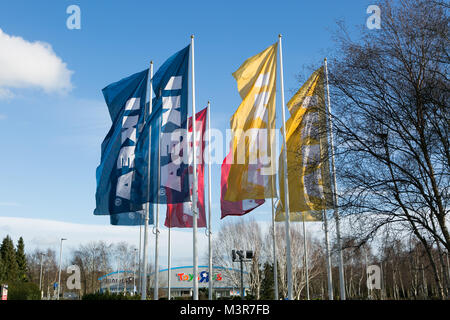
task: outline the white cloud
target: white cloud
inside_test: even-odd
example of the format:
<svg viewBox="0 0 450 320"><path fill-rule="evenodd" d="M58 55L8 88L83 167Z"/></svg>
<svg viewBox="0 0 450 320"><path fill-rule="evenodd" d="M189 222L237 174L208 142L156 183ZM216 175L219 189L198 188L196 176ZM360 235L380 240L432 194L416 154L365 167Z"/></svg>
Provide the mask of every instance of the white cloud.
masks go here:
<svg viewBox="0 0 450 320"><path fill-rule="evenodd" d="M2 114L0 114L0 120L4 120L8 117L6 115ZM0 98L1 100L1 96Z"/></svg>
<svg viewBox="0 0 450 320"><path fill-rule="evenodd" d="M67 69L67 65L54 52L50 44L38 41L30 42L18 36L11 36L5 33L0 28L0 98L13 96L11 91L5 88L39 88L48 93L53 92L63 93L72 90L71 76L74 72Z"/></svg>

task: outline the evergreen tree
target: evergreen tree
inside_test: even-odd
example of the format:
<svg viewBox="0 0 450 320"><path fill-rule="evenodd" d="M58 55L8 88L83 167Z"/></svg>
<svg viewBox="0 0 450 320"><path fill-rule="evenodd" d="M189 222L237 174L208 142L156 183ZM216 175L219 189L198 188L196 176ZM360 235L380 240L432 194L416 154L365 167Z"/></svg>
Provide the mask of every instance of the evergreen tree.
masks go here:
<svg viewBox="0 0 450 320"><path fill-rule="evenodd" d="M27 281L27 262L24 247L24 242L22 237L20 237L18 241L16 252L16 259L18 267L18 279L21 281Z"/></svg>
<svg viewBox="0 0 450 320"><path fill-rule="evenodd" d="M5 277L5 273L3 261L1 256L1 252L0 254L0 283L2 283Z"/></svg>
<svg viewBox="0 0 450 320"><path fill-rule="evenodd" d="M7 235L3 240L2 244L0 248L0 255L2 260L3 268L3 281L16 281L18 277L18 266L16 258L16 254L13 243L12 239Z"/></svg>
<svg viewBox="0 0 450 320"><path fill-rule="evenodd" d="M267 262L264 264L263 275L263 279L261 285L261 299L265 300L269 300L274 299L274 288L273 265Z"/></svg>

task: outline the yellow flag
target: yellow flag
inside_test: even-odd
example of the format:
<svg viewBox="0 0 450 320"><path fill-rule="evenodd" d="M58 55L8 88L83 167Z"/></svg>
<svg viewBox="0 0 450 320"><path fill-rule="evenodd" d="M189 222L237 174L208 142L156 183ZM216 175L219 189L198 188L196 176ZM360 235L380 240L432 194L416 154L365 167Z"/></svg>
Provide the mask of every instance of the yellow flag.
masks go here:
<svg viewBox="0 0 450 320"><path fill-rule="evenodd" d="M286 123L287 155L290 219L292 221L302 221L304 216L305 221L315 221L322 220L322 214L321 210L331 208L332 202L328 156L328 148L326 124L326 115L323 80L324 71L322 67L316 70L287 104L291 117ZM284 204L284 163L281 153L279 164L279 176L280 200L276 216L276 221L285 221Z"/></svg>
<svg viewBox="0 0 450 320"><path fill-rule="evenodd" d="M239 201L247 199L261 199L273 197L271 185L275 176L275 162L272 155L271 148L274 139L276 83L277 42L260 53L246 60L233 75L236 80L240 95L243 100L235 113L232 117L230 123L233 135L231 146L233 158L228 178L228 188L225 197L227 201Z"/></svg>

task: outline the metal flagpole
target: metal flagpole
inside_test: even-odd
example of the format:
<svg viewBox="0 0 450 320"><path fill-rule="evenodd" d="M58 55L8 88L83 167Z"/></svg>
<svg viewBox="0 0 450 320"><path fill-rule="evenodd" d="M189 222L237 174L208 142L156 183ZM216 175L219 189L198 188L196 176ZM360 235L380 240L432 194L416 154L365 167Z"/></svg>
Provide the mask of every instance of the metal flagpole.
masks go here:
<svg viewBox="0 0 450 320"><path fill-rule="evenodd" d="M210 123L210 101L208 101L207 109L208 143L208 254L209 258L208 265L209 276L208 278L209 282L208 284L209 286L208 299L211 300L213 299L213 277L212 256L212 249L211 234L212 236L211 227L211 204L212 200L211 191L211 136L210 132L211 128Z"/></svg>
<svg viewBox="0 0 450 320"><path fill-rule="evenodd" d="M197 241L197 182L196 139L196 122L195 99L195 80L194 39L194 35L191 35L191 78L192 100L192 136L193 146L192 150L193 156L193 183L192 200L193 222L193 289L193 299L198 301L198 264Z"/></svg>
<svg viewBox="0 0 450 320"><path fill-rule="evenodd" d="M147 263L148 241L148 232L149 218L150 202L147 202L146 207L145 213L144 236L143 260L142 265L143 271L142 275L141 284L141 300L147 300ZM153 73L153 61L150 62L149 75L148 80L150 84L149 101L149 116L152 111L152 97L153 85L152 81ZM150 190L150 173L151 151L151 128L149 125L149 137L148 160L148 166L147 177L148 191L147 196L149 196Z"/></svg>
<svg viewBox="0 0 450 320"><path fill-rule="evenodd" d="M157 191L157 198L155 218L154 232L155 236L155 270L154 275L155 273L154 292L154 300L158 300L159 296L158 292L159 290L159 258L158 260L159 254L159 218L160 186L161 182L160 173L160 167L161 147L160 149L161 143L158 143L158 169L157 186L158 184ZM158 138L161 139L161 119L160 117L159 122Z"/></svg>
<svg viewBox="0 0 450 320"><path fill-rule="evenodd" d="M284 180L285 218L286 247L286 262L287 270L288 292L288 299L292 301L293 295L292 288L292 270L291 257L290 234L290 222L289 199L288 181L287 170L287 153L286 134L285 121L286 123L285 114L284 84L283 75L283 67L281 35L280 33L279 38L279 43L280 65L280 76L282 108L282 123L283 145L284 176Z"/></svg>
<svg viewBox="0 0 450 320"><path fill-rule="evenodd" d="M303 228L304 256L305 273L306 285L307 300L310 300L309 278L309 263L307 245L306 227L305 218L305 212L303 212Z"/></svg>
<svg viewBox="0 0 450 320"><path fill-rule="evenodd" d="M142 248L141 250L142 242L142 221L143 215L141 211L140 216L140 221L139 244L138 254L139 258L138 270L139 280L139 287L138 292L141 293L142 283L142 275L141 264L142 260L141 257Z"/></svg>
<svg viewBox="0 0 450 320"><path fill-rule="evenodd" d="M273 265L274 287L274 299L277 300L279 299L278 284L278 273L276 249L276 238L275 217L275 213L274 200L273 200L275 192L274 193L275 188L274 186L275 180L275 176L272 170L271 185L271 197L272 219L272 229L273 251ZM273 126L269 125L270 154L271 160L271 169L277 160L274 157L276 145L274 149L272 143L275 139L272 140L272 127ZM269 113L269 119L271 119L270 107L268 111ZM274 117L274 122L276 122L276 111Z"/></svg>
<svg viewBox="0 0 450 320"><path fill-rule="evenodd" d="M273 191L274 190L273 185L273 178L272 180L272 196L271 200L272 208L272 221L273 251L273 266L274 272L273 270L274 278L274 299L277 300L279 299L278 286L277 264L276 247L276 236L275 231L276 233L275 224L275 214L273 196L274 192Z"/></svg>
<svg viewBox="0 0 450 320"><path fill-rule="evenodd" d="M171 279L170 275L171 263L171 215L169 215L169 219L168 236L168 269L167 274L168 280L168 300L172 299L171 298Z"/></svg>
<svg viewBox="0 0 450 320"><path fill-rule="evenodd" d="M307 241L306 233L305 214L307 213L303 212L302 214L303 218L303 231L304 251L304 260L305 274L306 286L307 300L310 300L309 283L309 275L308 264L309 266L308 260Z"/></svg>
<svg viewBox="0 0 450 320"><path fill-rule="evenodd" d="M337 244L338 248L339 266L340 292L340 300L346 300L345 287L344 276L343 259L341 239L340 230L340 220L338 210L337 185L336 177L335 158L334 146L333 131L332 132L333 127L331 109L329 90L328 77L327 60L325 57L324 62L326 78L327 95L328 107L328 124L330 135L331 156L332 164L333 186L333 198L334 212L336 227Z"/></svg>
<svg viewBox="0 0 450 320"><path fill-rule="evenodd" d="M322 213L323 217L323 221L325 237L326 258L327 275L328 285L328 296L329 300L333 300L333 288L332 281L331 262L330 249L329 245L328 230L328 220L326 210L323 210Z"/></svg>

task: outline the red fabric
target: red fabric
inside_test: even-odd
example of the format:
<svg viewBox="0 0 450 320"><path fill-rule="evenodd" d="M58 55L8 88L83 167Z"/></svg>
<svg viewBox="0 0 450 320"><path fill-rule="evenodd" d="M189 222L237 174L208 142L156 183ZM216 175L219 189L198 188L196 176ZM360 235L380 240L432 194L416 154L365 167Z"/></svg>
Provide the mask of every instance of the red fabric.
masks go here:
<svg viewBox="0 0 450 320"><path fill-rule="evenodd" d="M198 191L197 206L199 213L197 223L197 227L206 227L206 219L204 201L204 164L203 157L205 145L205 142L203 138L206 126L206 122L207 108L206 108L196 114L196 134L197 140L202 142L197 144L197 154L199 155L197 158L197 187ZM192 202L183 202L185 203L167 204L165 227L191 228L193 225L192 206ZM192 179L193 173L193 167L192 164L189 168L190 193L192 197L192 191L193 183ZM192 132L192 117L190 117L188 121L189 125L188 124L189 132ZM190 142L190 148L192 148L192 142Z"/></svg>
<svg viewBox="0 0 450 320"><path fill-rule="evenodd" d="M263 199L255 199L257 200L250 199L241 201L233 202L224 200L228 186L228 179L229 173L233 159L232 155L232 151L230 151L226 158L225 158L221 167L221 219L229 215L239 216L244 215L250 212L264 203L266 201Z"/></svg>

